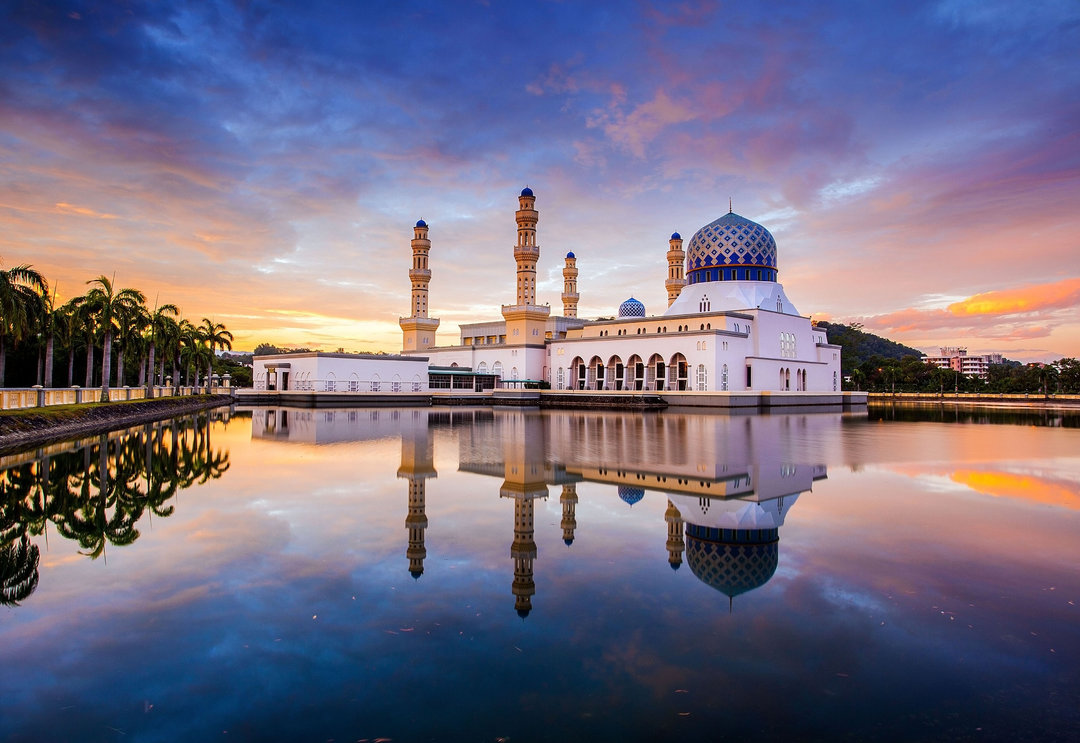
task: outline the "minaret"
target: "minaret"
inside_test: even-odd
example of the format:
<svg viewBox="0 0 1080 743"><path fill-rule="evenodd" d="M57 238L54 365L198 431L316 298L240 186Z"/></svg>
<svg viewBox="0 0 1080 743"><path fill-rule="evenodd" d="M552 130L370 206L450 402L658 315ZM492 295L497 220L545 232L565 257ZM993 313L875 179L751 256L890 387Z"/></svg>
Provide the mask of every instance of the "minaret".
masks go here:
<svg viewBox="0 0 1080 743"><path fill-rule="evenodd" d="M666 544L669 556L669 566L676 571L682 563L682 554L685 550L684 531L684 522L678 509L669 499L668 506L665 512L665 520L667 524L667 540Z"/></svg>
<svg viewBox="0 0 1080 743"><path fill-rule="evenodd" d="M424 572L424 561L426 557L425 538L425 531L428 525L425 500L426 490L426 479L438 477L433 462L433 444L426 415L419 422L420 428L410 434L407 429L402 432L401 465L397 472L397 476L408 480L408 509L405 521L408 537L406 556L409 562L409 571L414 579L418 579Z"/></svg>
<svg viewBox="0 0 1080 743"><path fill-rule="evenodd" d="M550 307L536 305L536 266L540 253L536 240L536 225L538 221L538 213L535 209L535 198L532 190L526 186L519 195L519 209L516 213L517 229L517 243L513 249L517 269L516 305L502 306L502 314L506 322L506 339L508 345L528 344L543 346L547 319L550 314ZM527 377L534 370L525 369ZM535 370L538 379L540 370Z"/></svg>
<svg viewBox="0 0 1080 743"><path fill-rule="evenodd" d="M428 237L428 224L421 218L414 227L414 237L411 242L413 259L409 275L411 286L411 313L409 317L398 319L403 332L403 352L423 351L435 345L435 333L440 323L440 319L428 317L428 287L431 277L429 262L430 241Z"/></svg>
<svg viewBox="0 0 1080 743"><path fill-rule="evenodd" d="M669 249L667 253L668 265L668 276L665 282L668 298L669 307L678 297L686 284L684 273L685 253L683 249L683 242L680 233L676 232L671 235L669 242Z"/></svg>
<svg viewBox="0 0 1080 743"><path fill-rule="evenodd" d="M576 483L563 484L560 500L562 507L562 516L561 525L563 532L563 539L565 544L569 546L574 542L574 532L576 528L576 506L578 502L578 496L576 492Z"/></svg>
<svg viewBox="0 0 1080 743"><path fill-rule="evenodd" d="M517 286L516 305L536 306L536 266L540 253L536 240L536 227L538 220L538 213L535 208L535 198L531 188L525 187L519 196L519 209L516 213L517 231L517 243L514 250L514 255L517 266Z"/></svg>
<svg viewBox="0 0 1080 743"><path fill-rule="evenodd" d="M576 255L572 252L568 252L565 259L565 266L563 270L564 284L564 290L562 296L562 300L564 308L563 317L577 318L577 308L579 297L577 290L577 284L578 270L576 267Z"/></svg>

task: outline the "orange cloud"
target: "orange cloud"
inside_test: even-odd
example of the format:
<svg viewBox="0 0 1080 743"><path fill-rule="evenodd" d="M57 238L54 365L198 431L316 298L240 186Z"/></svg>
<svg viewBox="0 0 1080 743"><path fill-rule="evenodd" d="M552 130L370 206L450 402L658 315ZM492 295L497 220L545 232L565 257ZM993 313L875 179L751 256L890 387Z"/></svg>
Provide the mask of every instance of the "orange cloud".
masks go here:
<svg viewBox="0 0 1080 743"><path fill-rule="evenodd" d="M978 492L996 497L1008 497L1041 504L1067 508L1073 510L1080 510L1080 488L1074 483L1066 483L1044 479L1035 476L1010 473L967 470L958 470L950 476L954 482L965 485Z"/></svg>
<svg viewBox="0 0 1080 743"><path fill-rule="evenodd" d="M981 293L948 306L948 311L957 316L984 315L1004 315L1024 313L1040 310L1065 308L1076 306L1080 301L1080 278L1073 278L1051 284L1033 285L1006 290Z"/></svg>
<svg viewBox="0 0 1080 743"><path fill-rule="evenodd" d="M63 213L91 217L101 219L120 219L117 215L107 213L99 212L89 208L76 206L65 202L57 202L55 206L57 210Z"/></svg>

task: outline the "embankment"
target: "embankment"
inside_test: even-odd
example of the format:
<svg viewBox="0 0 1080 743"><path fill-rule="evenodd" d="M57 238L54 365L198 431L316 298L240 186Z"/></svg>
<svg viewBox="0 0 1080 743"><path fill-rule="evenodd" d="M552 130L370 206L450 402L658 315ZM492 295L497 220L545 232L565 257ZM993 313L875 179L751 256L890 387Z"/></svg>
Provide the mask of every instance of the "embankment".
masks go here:
<svg viewBox="0 0 1080 743"><path fill-rule="evenodd" d="M234 399L229 395L200 395L100 404L88 404L17 410L0 414L0 453L9 453L50 441L102 433L134 425L155 421L204 409L231 404Z"/></svg>

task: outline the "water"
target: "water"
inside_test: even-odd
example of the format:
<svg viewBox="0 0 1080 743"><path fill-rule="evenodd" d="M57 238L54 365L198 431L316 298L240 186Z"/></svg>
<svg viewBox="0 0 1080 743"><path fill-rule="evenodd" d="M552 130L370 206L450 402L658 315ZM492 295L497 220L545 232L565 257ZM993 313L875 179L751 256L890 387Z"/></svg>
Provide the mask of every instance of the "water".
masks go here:
<svg viewBox="0 0 1080 743"><path fill-rule="evenodd" d="M686 736L717 740L1062 740L1074 738L1080 705L1080 434L1071 415L944 416L886 409L865 414L726 415L527 412L512 410L260 410L214 413L51 448L48 460L29 454L4 459L0 515L4 603L0 612L0 728L10 741L335 740L666 740Z"/></svg>

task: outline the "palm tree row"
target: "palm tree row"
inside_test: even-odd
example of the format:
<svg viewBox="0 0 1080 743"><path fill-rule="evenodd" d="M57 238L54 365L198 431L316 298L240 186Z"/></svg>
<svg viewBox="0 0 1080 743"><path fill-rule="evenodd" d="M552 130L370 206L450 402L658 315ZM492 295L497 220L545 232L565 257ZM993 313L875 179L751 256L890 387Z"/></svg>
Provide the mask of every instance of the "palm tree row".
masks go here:
<svg viewBox="0 0 1080 743"><path fill-rule="evenodd" d="M58 305L55 290L51 292L45 278L29 264L5 270L0 267L0 388L6 384L6 361L8 348L31 342L37 354L36 383L45 387L53 387L56 348L67 351L66 385L73 385L77 351L82 351L85 359L85 387L94 387L95 353L100 348L101 401L108 401L110 385L123 386L129 376L125 367L129 363L137 369L137 386L147 386L147 397L152 397L155 385L166 383L166 363L170 364L173 387L179 388L181 369L188 385L198 387L199 372L204 371L208 386L216 349L232 349L233 334L222 324L205 317L198 325L180 317L180 311L175 304L161 304L148 309L144 293L136 289L115 287L112 280L103 275L89 281L87 293Z"/></svg>

